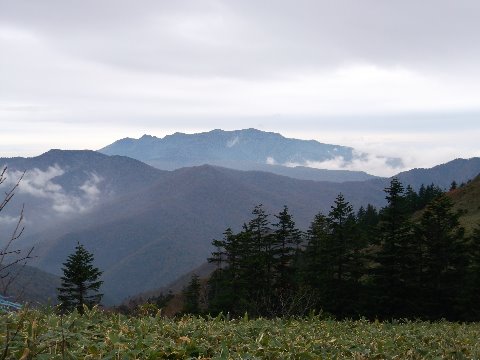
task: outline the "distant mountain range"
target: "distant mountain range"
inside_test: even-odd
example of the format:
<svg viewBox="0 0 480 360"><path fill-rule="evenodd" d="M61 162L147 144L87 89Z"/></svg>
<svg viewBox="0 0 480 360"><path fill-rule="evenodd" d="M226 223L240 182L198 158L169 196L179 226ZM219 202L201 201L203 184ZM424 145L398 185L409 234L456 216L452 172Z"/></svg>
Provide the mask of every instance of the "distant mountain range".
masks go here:
<svg viewBox="0 0 480 360"><path fill-rule="evenodd" d="M236 230L249 219L252 208L261 202L270 214L278 213L285 204L289 207L299 227L305 230L317 212L328 212L336 196L340 193L357 208L368 203L381 207L385 202L383 191L390 179L365 177L362 181L357 173L355 181L342 182L302 180L290 175L288 166L268 165L284 174L279 175L264 171L241 171L213 165L186 167L171 171L164 171L125 156L110 156L94 151L72 151L52 150L39 156L30 158L2 158L0 163L8 166L8 181L0 187L1 192L15 182L23 170L28 170L18 191L8 208L0 213L1 235L9 232L21 205L25 203L26 231L20 242L24 247L35 245L38 259L28 264L58 276L63 263L79 240L94 253L97 265L104 271L104 291L110 303L117 303L131 295L163 287L203 263L211 251L212 238L220 238L227 227L232 227ZM422 184L434 183L448 189L453 179L459 184L473 178L480 173L480 157L467 160L458 159L431 169L416 169L398 174L401 181L417 188ZM241 144L243 133L258 135L261 143L265 133L253 129L236 132L214 131L201 136L216 134L225 142L235 132L239 137L229 149ZM347 158L355 155L350 148L330 148L330 152L340 153ZM248 159L255 159L255 154L247 149L256 147L252 143L244 149ZM257 144L258 159L262 159L267 147ZM275 155L281 161L304 158L300 154L298 158ZM273 139L291 141L277 134L267 133ZM316 169L300 168L294 171L307 173ZM313 148L323 145L312 141ZM185 134L171 137L190 138ZM186 155L196 147L191 144ZM215 150L221 145L212 145ZM204 152L200 146L198 154ZM279 145L278 153L283 154Z"/></svg>
<svg viewBox="0 0 480 360"><path fill-rule="evenodd" d="M219 238L227 227L238 228L249 219L252 208L262 202L269 213L276 213L285 205L289 206L299 226L305 230L317 212L328 212L337 194L341 192L356 207L370 203L381 207L384 203L383 189L388 185L388 179L374 179L365 181L338 183L301 180L259 171L240 171L207 165L180 169L173 171L160 171L126 158L112 157L88 151L79 156L78 152L64 151L61 158L71 158L71 165L62 164L66 171L60 178L70 175L68 169L76 169L77 161L90 157L92 162L101 161L103 170L97 169L106 185L112 183L121 174L130 174L133 164L139 181L131 178L121 184L103 200L90 209L65 218L57 218L51 226L39 232L28 232L23 240L27 244L37 243L37 260L31 264L56 275L60 273L61 264L79 241L95 254L96 263L104 272L104 291L115 303L128 296L164 286L179 276L202 264L211 251L212 238ZM459 183L473 177L480 172L480 158L466 160L456 160L434 169L435 177L440 172L445 178L441 186L448 187L453 179ZM408 177L419 183L431 183L430 171L414 170L400 175L401 180ZM465 171L456 173L460 163ZM116 169L109 175L107 169ZM90 173L87 166L83 171ZM109 161L117 165L108 165ZM50 182L56 183L53 177Z"/></svg>
<svg viewBox="0 0 480 360"><path fill-rule="evenodd" d="M375 177L361 171L333 170L316 169L308 165L314 165L318 168L324 162L334 160L341 162L346 166L356 159L360 159L367 155L355 152L353 148L337 145L326 144L311 140L310 141L286 138L279 134L252 129L230 131L214 130L209 132L194 134L177 133L160 138L153 136L145 135L138 139L127 138L119 140L99 150L106 155L123 155L137 159L160 169L173 170L183 167L197 166L207 164L242 170L255 170L264 171L306 180L343 182L344 181L362 181ZM385 160L392 166L401 166L401 160L397 158L390 158Z"/></svg>

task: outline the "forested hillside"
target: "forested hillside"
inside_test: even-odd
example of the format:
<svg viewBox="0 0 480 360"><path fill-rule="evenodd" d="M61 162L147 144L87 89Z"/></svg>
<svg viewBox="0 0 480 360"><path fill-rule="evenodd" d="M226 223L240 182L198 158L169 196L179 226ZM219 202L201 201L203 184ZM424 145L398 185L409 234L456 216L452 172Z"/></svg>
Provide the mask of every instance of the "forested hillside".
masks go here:
<svg viewBox="0 0 480 360"><path fill-rule="evenodd" d="M37 158L17 160L31 166L30 171L39 173L45 181L38 183L31 177L16 198L15 205L25 200L28 225L22 239L22 244L36 244L37 258L30 264L59 276L61 264L79 241L95 254L96 263L104 272L104 291L114 304L120 302L126 297L165 286L203 263L211 251L211 238L220 238L226 227L232 226L234 231L240 231L243 223L248 221L251 209L260 202L270 214L286 205L294 215L298 228L307 230L313 217L320 211L327 213L336 196L341 192L357 211L363 205L370 203L378 208L386 204L382 190L388 184L388 180L382 179L341 183L304 181L259 171L240 171L211 166L185 168L174 171L160 171L133 159L117 156L109 156L87 151L52 151ZM460 185L465 179L466 174L480 172L480 164L475 159L454 161L438 167L448 180L443 181L449 185L454 179ZM432 184L428 170L422 169L402 174L415 178L417 183ZM34 219L46 219L42 224L46 229L38 232ZM461 161L464 171L457 174L449 169L455 167ZM81 207L82 211L66 212L68 205ZM81 201L84 197L90 201L87 206ZM34 196L46 193L46 197Z"/></svg>
<svg viewBox="0 0 480 360"><path fill-rule="evenodd" d="M261 205L255 207L250 221L238 232L226 228L223 239L213 241L214 250L208 261L218 266L211 276L205 295L208 299L205 311L215 314L220 312L240 315L245 312L259 316L304 315L312 310L325 311L337 317L402 318L446 319L475 321L480 319L479 294L480 244L480 220L471 216L466 223L473 226L472 221L477 222L472 231L466 232L460 221L462 215L468 215L473 205L478 213L478 198L472 201L478 188L479 178L458 189L453 188L448 194L434 186L422 187L418 193L394 178L385 190L387 205L378 210L370 205L360 208L356 213L343 194L338 195L329 212L317 214L306 233L299 231L287 207L270 218ZM466 209L466 198L471 199Z"/></svg>
<svg viewBox="0 0 480 360"><path fill-rule="evenodd" d="M37 247L38 261L34 264L47 271L58 274L61 263L79 240L96 255L96 264L104 270L104 291L118 301L130 295L164 286L178 277L203 263L211 249L211 239L220 236L225 227L232 223L240 229L242 222L247 220L251 208L260 201L269 209L273 210L287 204L298 214L300 226L307 227L309 219L320 209L325 209L340 190L357 200L356 205L369 201L378 204L382 202L382 195L375 195L378 184L360 181L355 187L348 184L326 183L298 180L262 172L246 172L208 166L180 169L163 176L152 186L124 196L114 201L108 202L68 223L61 224L35 237L41 242Z"/></svg>

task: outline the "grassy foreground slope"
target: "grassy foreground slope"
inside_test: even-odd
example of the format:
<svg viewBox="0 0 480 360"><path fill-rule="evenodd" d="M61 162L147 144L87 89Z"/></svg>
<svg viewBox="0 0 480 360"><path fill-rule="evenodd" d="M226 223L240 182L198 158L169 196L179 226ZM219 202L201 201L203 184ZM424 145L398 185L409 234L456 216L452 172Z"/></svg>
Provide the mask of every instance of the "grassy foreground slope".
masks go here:
<svg viewBox="0 0 480 360"><path fill-rule="evenodd" d="M207 319L188 317L175 320L158 317L126 317L122 315L101 313L97 310L87 311L86 316L81 317L74 313L61 317L57 315L28 310L0 317L0 343L4 346L8 330L10 338L7 359L60 359L64 358L105 359L229 359L344 359L377 359L390 358L413 359L480 359L480 324L472 324L413 322L387 323L361 321L343 321L323 320L315 316L305 319L248 320L244 319L229 321L222 318Z"/></svg>

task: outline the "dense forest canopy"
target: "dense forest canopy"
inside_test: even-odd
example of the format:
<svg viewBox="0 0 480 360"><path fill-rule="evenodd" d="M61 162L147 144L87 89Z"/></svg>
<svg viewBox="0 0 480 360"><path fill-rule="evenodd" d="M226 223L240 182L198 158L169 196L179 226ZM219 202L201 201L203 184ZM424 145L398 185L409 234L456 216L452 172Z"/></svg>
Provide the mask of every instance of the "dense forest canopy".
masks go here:
<svg viewBox="0 0 480 360"><path fill-rule="evenodd" d="M247 312L252 316L266 316L303 315L312 311L328 313L338 318L353 317L382 318L408 318L466 320L480 320L480 225L468 236L459 221L462 212L454 208L454 204L444 191L434 185L422 186L417 192L394 177L385 191L387 205L378 210L370 204L356 211L340 193L327 214L318 213L305 233L296 228L292 215L286 205L272 220L261 204L255 207L250 221L237 234L227 228L222 239L213 241L214 251L208 260L217 266L208 283L206 311L213 314L222 312L240 316ZM451 190L457 189L457 184L452 184Z"/></svg>

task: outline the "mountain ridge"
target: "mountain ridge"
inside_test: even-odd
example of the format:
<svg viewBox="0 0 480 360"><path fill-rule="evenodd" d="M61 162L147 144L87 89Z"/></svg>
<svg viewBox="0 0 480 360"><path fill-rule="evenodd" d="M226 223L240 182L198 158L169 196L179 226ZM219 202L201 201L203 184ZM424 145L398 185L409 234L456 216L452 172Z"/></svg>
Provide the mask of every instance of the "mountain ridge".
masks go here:
<svg viewBox="0 0 480 360"><path fill-rule="evenodd" d="M309 166L311 163L321 164L325 161L340 160L346 164L355 159L360 159L367 154L357 153L352 147L322 143L316 140L304 140L288 138L278 133L261 131L253 128L248 129L227 131L219 129L194 134L176 133L167 135L162 138L146 134L137 139L131 138L121 139L97 151L110 155L115 154L129 156L145 162L160 169L173 170L183 167L195 166L203 164L208 164L241 170L262 170L282 174L296 178L316 180L346 181L362 181L375 176L359 171L353 171L345 169L333 170L327 174L327 170ZM401 162L398 158L385 158L386 163ZM311 169L308 173L305 168Z"/></svg>
<svg viewBox="0 0 480 360"><path fill-rule="evenodd" d="M16 160L18 166L29 165L31 176L24 179L26 188L16 194L15 204L26 200L27 220L32 221L34 212L38 213L39 220L44 227L29 223L21 244L36 244L38 258L33 265L56 275L60 272L61 265L79 240L96 255L96 263L105 273L105 292L114 303L130 295L163 286L202 263L210 252L212 239L221 237L225 228L239 226L249 219L253 206L263 203L269 213L275 214L287 205L295 216L299 228L306 229L317 211L328 212L336 196L341 192L355 208L371 203L377 206L384 204L383 189L389 184L389 179L382 178L340 183L297 179L267 172L235 170L213 165L180 168L174 171L162 171L130 158L121 156L109 156L91 151L73 151L53 150L33 158ZM443 178L442 188L450 186L451 181L464 182L480 172L480 158L466 160L458 159L431 169L421 169L399 174L401 181L412 179L417 183L430 184L434 178ZM99 198L86 211L76 207L69 218L57 214L55 207L67 204L78 205L78 201L84 200L85 190ZM41 196L36 199L33 194L39 191Z"/></svg>
<svg viewBox="0 0 480 360"><path fill-rule="evenodd" d="M72 226L55 226L56 233L41 234L36 238L42 241L39 251L39 263L34 265L58 275L59 265L72 250L77 241L81 241L89 250L96 254L97 265L105 271L105 291L116 303L136 293L165 286L180 275L202 264L210 252L212 239L221 237L225 228L239 226L250 219L251 211L256 204L263 203L268 213L277 213L287 204L299 227L305 230L318 211L328 212L336 196L341 192L355 208L370 203L378 207L385 203L383 189L388 186L389 179L376 179L359 182L336 183L294 179L265 172L236 170L210 165L203 165L166 172L153 184L103 204L90 213L80 216ZM480 163L471 159L466 162L472 165L472 172L480 173ZM428 172L422 171L421 181L428 184ZM440 168L445 174L449 174L447 163ZM460 183L461 179L449 179L447 183L456 180Z"/></svg>

